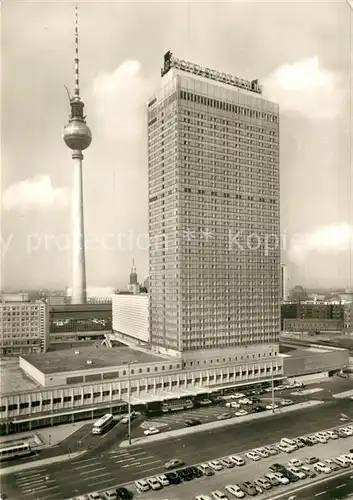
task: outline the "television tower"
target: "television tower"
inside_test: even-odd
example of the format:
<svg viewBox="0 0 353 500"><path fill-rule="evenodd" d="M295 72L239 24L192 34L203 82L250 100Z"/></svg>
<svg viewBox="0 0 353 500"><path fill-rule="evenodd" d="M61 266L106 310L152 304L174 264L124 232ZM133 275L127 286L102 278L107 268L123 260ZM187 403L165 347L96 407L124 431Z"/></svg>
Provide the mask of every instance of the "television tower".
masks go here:
<svg viewBox="0 0 353 500"><path fill-rule="evenodd" d="M85 252L84 218L83 185L83 177L82 166L83 156L82 151L88 148L92 140L91 132L86 123L85 117L83 113L84 103L80 97L79 74L79 61L78 42L79 38L78 23L78 10L76 5L75 10L75 28L74 32L75 50L75 81L74 96L71 96L67 88L69 98L71 114L70 113L69 122L64 129L63 138L66 145L72 150L73 168L72 209L72 303L77 304L86 303L86 275Z"/></svg>

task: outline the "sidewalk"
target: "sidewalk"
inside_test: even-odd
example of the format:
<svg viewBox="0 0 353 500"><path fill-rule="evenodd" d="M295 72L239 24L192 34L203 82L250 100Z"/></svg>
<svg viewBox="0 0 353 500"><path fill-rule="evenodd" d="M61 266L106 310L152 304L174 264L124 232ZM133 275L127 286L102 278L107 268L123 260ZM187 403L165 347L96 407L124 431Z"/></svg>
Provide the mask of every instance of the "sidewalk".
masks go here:
<svg viewBox="0 0 353 500"><path fill-rule="evenodd" d="M0 477L5 475L14 473L25 470L31 469L35 469L49 464L63 462L68 460L72 460L80 456L85 453L84 451L82 452L77 452L49 458L48 459L38 460L34 462L30 462L0 469Z"/></svg>
<svg viewBox="0 0 353 500"><path fill-rule="evenodd" d="M96 419L91 421L85 421L68 424L64 424L56 426L43 428L36 430L2 436L0 438L0 446L3 446L4 444L22 440L28 442L34 450L38 450L56 446L86 425L92 425L92 422L96 421Z"/></svg>
<svg viewBox="0 0 353 500"><path fill-rule="evenodd" d="M155 441L159 441L176 437L184 436L197 433L229 426L233 425L261 419L272 415L271 409L260 413L251 414L241 417L235 417L231 419L221 421L217 421L199 425L195 427L184 428L165 432L160 434L132 439L131 445L130 446L127 440L120 443L120 447L126 447L136 445L140 445L144 443L150 443ZM323 401L315 400L304 402L285 407L275 411L274 416L306 408L314 407L323 404Z"/></svg>

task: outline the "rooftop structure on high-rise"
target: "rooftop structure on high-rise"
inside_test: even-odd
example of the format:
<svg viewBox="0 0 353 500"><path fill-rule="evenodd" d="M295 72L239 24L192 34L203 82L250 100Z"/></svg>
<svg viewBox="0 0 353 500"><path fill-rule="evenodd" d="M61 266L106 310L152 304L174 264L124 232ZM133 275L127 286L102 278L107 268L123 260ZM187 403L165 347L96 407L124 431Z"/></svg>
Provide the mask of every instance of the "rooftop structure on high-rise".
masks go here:
<svg viewBox="0 0 353 500"><path fill-rule="evenodd" d="M65 143L72 151L73 166L72 213L72 304L80 304L86 302L86 275L85 252L84 219L83 178L82 166L83 156L82 151L88 148L91 143L92 137L91 132L86 123L86 118L84 114L84 103L80 97L79 74L79 61L78 42L79 38L78 25L78 11L76 6L75 11L75 31L74 35L75 45L75 87L73 96L68 92L71 112L68 125L65 126L63 136Z"/></svg>
<svg viewBox="0 0 353 500"><path fill-rule="evenodd" d="M175 58L170 51L164 55L161 87L148 103L149 219L150 251L150 330L151 347L156 351L188 359L249 353L244 359L275 356L278 351L280 324L280 250L274 239L280 237L279 146L279 105L264 99L258 80L249 81Z"/></svg>

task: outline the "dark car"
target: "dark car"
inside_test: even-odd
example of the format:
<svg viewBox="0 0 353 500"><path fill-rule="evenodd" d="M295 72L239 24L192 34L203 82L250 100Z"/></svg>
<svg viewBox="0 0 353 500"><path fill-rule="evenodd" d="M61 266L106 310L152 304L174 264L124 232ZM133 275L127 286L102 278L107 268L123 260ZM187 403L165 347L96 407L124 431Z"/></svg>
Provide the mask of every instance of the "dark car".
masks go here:
<svg viewBox="0 0 353 500"><path fill-rule="evenodd" d="M305 461L309 464L315 464L320 461L317 457L311 457L309 458Z"/></svg>
<svg viewBox="0 0 353 500"><path fill-rule="evenodd" d="M171 484L179 484L183 481L182 480L179 475L175 472L166 472L165 475Z"/></svg>
<svg viewBox="0 0 353 500"><path fill-rule="evenodd" d="M190 469L194 475L194 477L198 478L203 476L204 475L202 471L199 468L195 467L190 467Z"/></svg>
<svg viewBox="0 0 353 500"><path fill-rule="evenodd" d="M177 472L177 473L182 480L185 481L189 481L193 479L194 479L194 477L192 473L191 474L189 469L182 469Z"/></svg>
<svg viewBox="0 0 353 500"><path fill-rule="evenodd" d="M313 444L311 440L306 438L307 437L299 437L298 440L302 443L307 446L313 446Z"/></svg>
<svg viewBox="0 0 353 500"><path fill-rule="evenodd" d="M255 496L259 493L258 492L255 487L251 482L247 481L241 485L241 489L247 494L250 496Z"/></svg>
<svg viewBox="0 0 353 500"><path fill-rule="evenodd" d="M258 405L254 407L254 412L260 413L259 412L265 411L265 407L261 406L262 405Z"/></svg>
<svg viewBox="0 0 353 500"><path fill-rule="evenodd" d="M280 471L284 477L286 477L289 481L294 482L298 481L299 480L299 476L295 474L291 471L285 468L285 469Z"/></svg>
<svg viewBox="0 0 353 500"><path fill-rule="evenodd" d="M281 471L285 469L285 467L284 466L278 463L275 463L273 464L268 468L273 472L283 472Z"/></svg>
<svg viewBox="0 0 353 500"><path fill-rule="evenodd" d="M120 487L116 489L117 500L131 500L133 497L133 493L124 487Z"/></svg>
<svg viewBox="0 0 353 500"><path fill-rule="evenodd" d="M200 425L201 423L201 421L197 419L193 418L190 418L192 419L189 419L185 421L185 425L190 427L193 426Z"/></svg>

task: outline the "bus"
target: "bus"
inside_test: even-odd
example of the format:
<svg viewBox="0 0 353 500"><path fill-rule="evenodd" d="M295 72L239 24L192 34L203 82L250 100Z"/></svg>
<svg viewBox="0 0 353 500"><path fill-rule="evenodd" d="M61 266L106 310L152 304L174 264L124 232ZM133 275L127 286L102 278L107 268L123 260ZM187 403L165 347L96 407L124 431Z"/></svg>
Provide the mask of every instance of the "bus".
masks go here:
<svg viewBox="0 0 353 500"><path fill-rule="evenodd" d="M103 433L111 427L112 427L114 422L114 418L112 414L107 414L102 417L96 422L94 424L92 428L92 434L101 434Z"/></svg>
<svg viewBox="0 0 353 500"><path fill-rule="evenodd" d="M0 461L7 460L18 457L30 456L33 453L29 444L24 442L18 442L12 444L6 445L6 442L4 447L0 448Z"/></svg>
<svg viewBox="0 0 353 500"><path fill-rule="evenodd" d="M162 403L161 408L162 412L165 413L175 411L180 411L194 408L194 403L190 400L170 400L170 401Z"/></svg>

